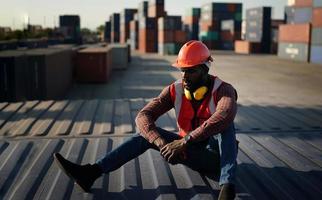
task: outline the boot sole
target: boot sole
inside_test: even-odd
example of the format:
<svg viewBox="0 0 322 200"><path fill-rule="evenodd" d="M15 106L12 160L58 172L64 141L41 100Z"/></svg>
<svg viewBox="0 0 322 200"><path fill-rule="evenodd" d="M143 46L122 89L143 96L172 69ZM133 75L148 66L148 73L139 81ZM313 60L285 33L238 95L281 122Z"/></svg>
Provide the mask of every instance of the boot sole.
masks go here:
<svg viewBox="0 0 322 200"><path fill-rule="evenodd" d="M91 193L91 190L86 188L87 187L85 187L67 171L61 161L62 160L66 160L66 159L62 157L59 153L55 153L54 155L54 159L58 165L59 168L70 178L85 192L87 193Z"/></svg>

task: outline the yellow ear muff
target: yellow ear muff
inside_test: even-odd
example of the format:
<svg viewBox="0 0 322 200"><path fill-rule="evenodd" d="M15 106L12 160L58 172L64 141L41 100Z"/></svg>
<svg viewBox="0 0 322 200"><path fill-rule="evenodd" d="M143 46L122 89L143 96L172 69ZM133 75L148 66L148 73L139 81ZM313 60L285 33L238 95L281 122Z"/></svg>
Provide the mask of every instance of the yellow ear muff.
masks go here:
<svg viewBox="0 0 322 200"><path fill-rule="evenodd" d="M194 99L198 101L204 98L204 95L207 93L208 89L206 86L201 86L203 87L198 88L193 94ZM184 89L184 93L185 97L189 100L192 100L192 97L190 91L185 88Z"/></svg>
<svg viewBox="0 0 322 200"><path fill-rule="evenodd" d="M184 87L184 92L185 96L188 100L192 100L192 97L190 91L185 88Z"/></svg>
<svg viewBox="0 0 322 200"><path fill-rule="evenodd" d="M204 98L204 96L208 90L209 89L205 86L201 86L203 87L198 88L193 94L195 100L200 100Z"/></svg>

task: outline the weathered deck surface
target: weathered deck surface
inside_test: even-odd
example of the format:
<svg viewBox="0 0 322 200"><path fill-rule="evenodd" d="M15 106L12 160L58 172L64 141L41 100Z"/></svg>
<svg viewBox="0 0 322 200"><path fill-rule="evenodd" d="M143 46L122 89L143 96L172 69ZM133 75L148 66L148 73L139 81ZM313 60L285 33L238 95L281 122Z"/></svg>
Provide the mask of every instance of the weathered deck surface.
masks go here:
<svg viewBox="0 0 322 200"><path fill-rule="evenodd" d="M96 180L92 194L84 194L59 170L52 157L52 152L60 152L69 159L78 163L92 163L106 152L110 151L135 132L134 119L138 111L151 98L159 93L163 87L180 76L178 72L170 68L168 62L175 57L162 57L155 55L136 55L127 71L115 71L110 83L103 85L76 85L67 96L66 100L56 101L37 101L10 103L0 103L0 199L217 199L219 186L217 182L211 177L203 175L181 165L170 165L164 161L157 151L149 150L138 158L131 161L119 169ZM239 144L237 185L238 199L321 199L322 193L322 75L322 66L286 61L273 56L237 56L221 52L216 58L216 73L225 80L233 84L239 93L239 110L235 122ZM176 131L174 112L170 111L156 122L159 126L171 131Z"/></svg>

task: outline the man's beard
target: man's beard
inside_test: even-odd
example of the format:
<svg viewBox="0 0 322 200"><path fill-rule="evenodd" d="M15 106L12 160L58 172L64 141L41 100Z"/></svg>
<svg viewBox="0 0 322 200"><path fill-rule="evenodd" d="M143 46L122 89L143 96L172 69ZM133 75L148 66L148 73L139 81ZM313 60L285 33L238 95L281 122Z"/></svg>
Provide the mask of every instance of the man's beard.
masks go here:
<svg viewBox="0 0 322 200"><path fill-rule="evenodd" d="M197 79L199 80L195 82L192 82L188 80L184 80L184 85L183 83L184 88L185 88L191 92L195 92L194 91L202 86L205 86L206 85L206 81L202 78L199 78L201 79Z"/></svg>

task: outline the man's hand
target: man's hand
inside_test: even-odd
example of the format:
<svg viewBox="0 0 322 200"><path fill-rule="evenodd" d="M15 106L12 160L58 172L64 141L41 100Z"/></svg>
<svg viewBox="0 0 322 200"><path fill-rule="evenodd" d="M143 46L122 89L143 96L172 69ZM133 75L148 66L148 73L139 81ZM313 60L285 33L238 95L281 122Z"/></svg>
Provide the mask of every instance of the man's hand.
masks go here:
<svg viewBox="0 0 322 200"><path fill-rule="evenodd" d="M167 144L163 147L161 148L160 152L163 157L170 163L173 164L178 163L179 160L184 159L185 155L186 143L184 139L185 138L183 138L179 140L175 140L172 142Z"/></svg>
<svg viewBox="0 0 322 200"><path fill-rule="evenodd" d="M155 140L154 139L154 143L153 141L154 145L156 145L161 151L161 148L165 146L167 143L163 138L159 137Z"/></svg>

